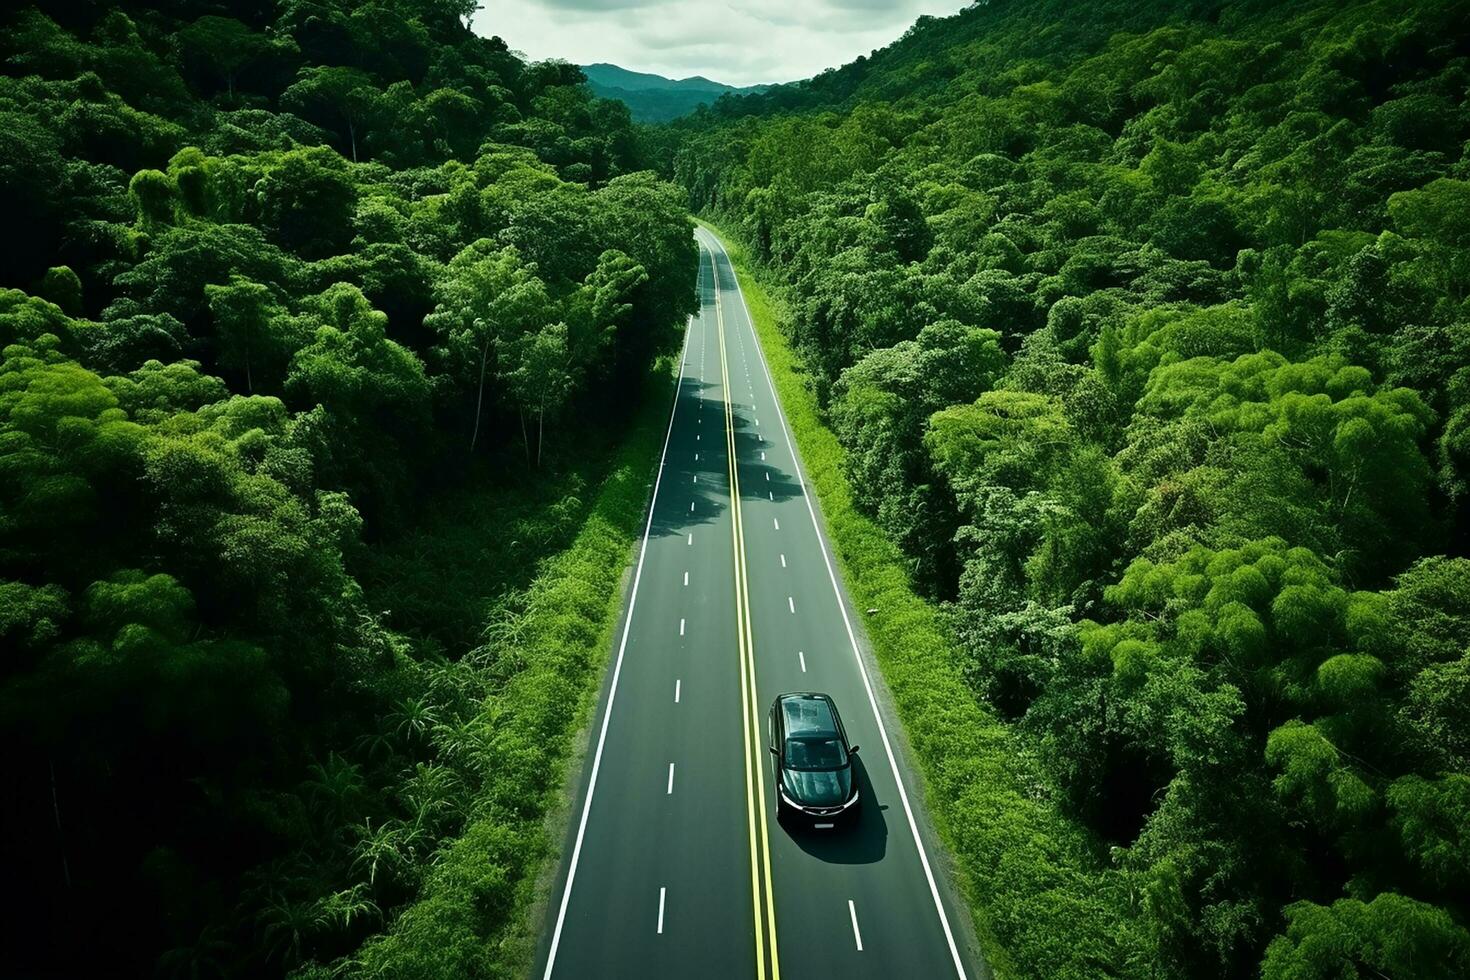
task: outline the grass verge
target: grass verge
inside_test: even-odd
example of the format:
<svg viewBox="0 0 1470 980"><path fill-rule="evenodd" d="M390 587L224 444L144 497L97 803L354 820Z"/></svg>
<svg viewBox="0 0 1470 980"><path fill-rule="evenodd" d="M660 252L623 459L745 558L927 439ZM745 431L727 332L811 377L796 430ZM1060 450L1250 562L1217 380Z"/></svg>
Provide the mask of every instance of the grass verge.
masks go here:
<svg viewBox="0 0 1470 980"><path fill-rule="evenodd" d="M776 388L822 514L844 581L857 608L882 610L863 622L918 763L927 803L938 834L955 859L959 888L969 902L983 949L996 977L1091 978L1122 973L1129 942L1122 877L1100 865L1086 835L1051 806L1023 749L1006 726L979 702L960 674L957 648L940 609L912 591L900 550L872 520L856 510L842 465L844 449L822 421L815 397L804 381L804 370L779 326L785 314L777 285L766 280L738 242L711 225L701 222L724 241L736 268Z"/></svg>
<svg viewBox="0 0 1470 980"><path fill-rule="evenodd" d="M517 670L483 706L479 768L487 774L481 795L461 835L442 850L416 901L399 915L388 932L369 941L354 958L353 974L397 978L510 978L529 974L552 866L564 828L567 773L579 760L579 739L595 703L622 602L622 580L646 513L651 475L659 457L673 389L673 370L665 363L656 376L584 523L568 547L543 563L527 589L516 642Z"/></svg>

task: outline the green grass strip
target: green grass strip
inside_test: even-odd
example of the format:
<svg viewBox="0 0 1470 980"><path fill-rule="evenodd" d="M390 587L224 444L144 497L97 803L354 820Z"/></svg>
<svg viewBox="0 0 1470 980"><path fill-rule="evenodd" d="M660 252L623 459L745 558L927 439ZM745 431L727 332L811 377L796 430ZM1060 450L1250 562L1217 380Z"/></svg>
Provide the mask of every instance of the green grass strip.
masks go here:
<svg viewBox="0 0 1470 980"><path fill-rule="evenodd" d="M1020 744L1005 725L980 703L961 675L959 651L939 609L912 591L900 550L875 522L856 510L842 465L844 452L834 433L822 423L816 398L804 381L804 369L778 325L784 314L777 287L767 282L736 241L701 221L725 242L739 276L776 388L822 514L846 586L857 608L880 610L863 622L917 761L926 800L938 834L955 858L957 883L970 904L981 943L996 977L1090 978L1120 973L1129 946L1121 875L1099 867L1085 836L1047 801Z"/></svg>
<svg viewBox="0 0 1470 980"><path fill-rule="evenodd" d="M673 388L673 366L665 364L649 387L642 407L585 523L569 547L544 563L530 587L517 648L502 653L520 665L499 693L485 703L483 713L485 790L464 833L440 853L417 901L396 918L390 930L366 944L350 964L353 975L421 980L518 977L529 974L568 808L565 791L584 751L578 739L591 717L623 604L622 580L642 528L667 423Z"/></svg>

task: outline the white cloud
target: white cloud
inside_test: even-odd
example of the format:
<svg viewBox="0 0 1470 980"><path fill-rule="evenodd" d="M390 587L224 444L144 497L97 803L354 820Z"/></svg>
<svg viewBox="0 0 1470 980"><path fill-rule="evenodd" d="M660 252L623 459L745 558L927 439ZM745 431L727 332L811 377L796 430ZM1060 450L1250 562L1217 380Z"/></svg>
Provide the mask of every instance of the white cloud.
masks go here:
<svg viewBox="0 0 1470 980"><path fill-rule="evenodd" d="M642 0L490 0L474 20L474 29L481 34L497 35L532 59L560 58L577 63L611 62L626 68L677 77L697 74L735 85L797 80L848 62L898 38L920 14L948 15L969 4L966 0Z"/></svg>

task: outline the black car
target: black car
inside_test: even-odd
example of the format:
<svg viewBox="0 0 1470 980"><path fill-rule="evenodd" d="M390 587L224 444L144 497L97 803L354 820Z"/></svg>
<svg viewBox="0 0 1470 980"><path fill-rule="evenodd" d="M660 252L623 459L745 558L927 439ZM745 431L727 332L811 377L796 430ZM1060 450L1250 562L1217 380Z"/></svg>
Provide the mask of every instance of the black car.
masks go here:
<svg viewBox="0 0 1470 980"><path fill-rule="evenodd" d="M859 796L853 772L853 757L859 749L849 743L836 706L828 695L817 693L788 693L777 696L772 706L769 721L769 748L775 759L774 763L778 816L800 816L819 828L829 828L857 813Z"/></svg>

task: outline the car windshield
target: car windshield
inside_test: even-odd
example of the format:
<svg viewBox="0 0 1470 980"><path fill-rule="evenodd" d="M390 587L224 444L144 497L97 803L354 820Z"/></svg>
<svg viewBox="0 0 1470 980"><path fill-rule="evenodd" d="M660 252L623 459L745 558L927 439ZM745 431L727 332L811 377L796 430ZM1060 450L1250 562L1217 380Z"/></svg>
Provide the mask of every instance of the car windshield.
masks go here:
<svg viewBox="0 0 1470 980"><path fill-rule="evenodd" d="M841 768L847 764L847 754L839 739L829 736L817 737L787 738L785 748L785 759L788 768L800 770L827 770Z"/></svg>

